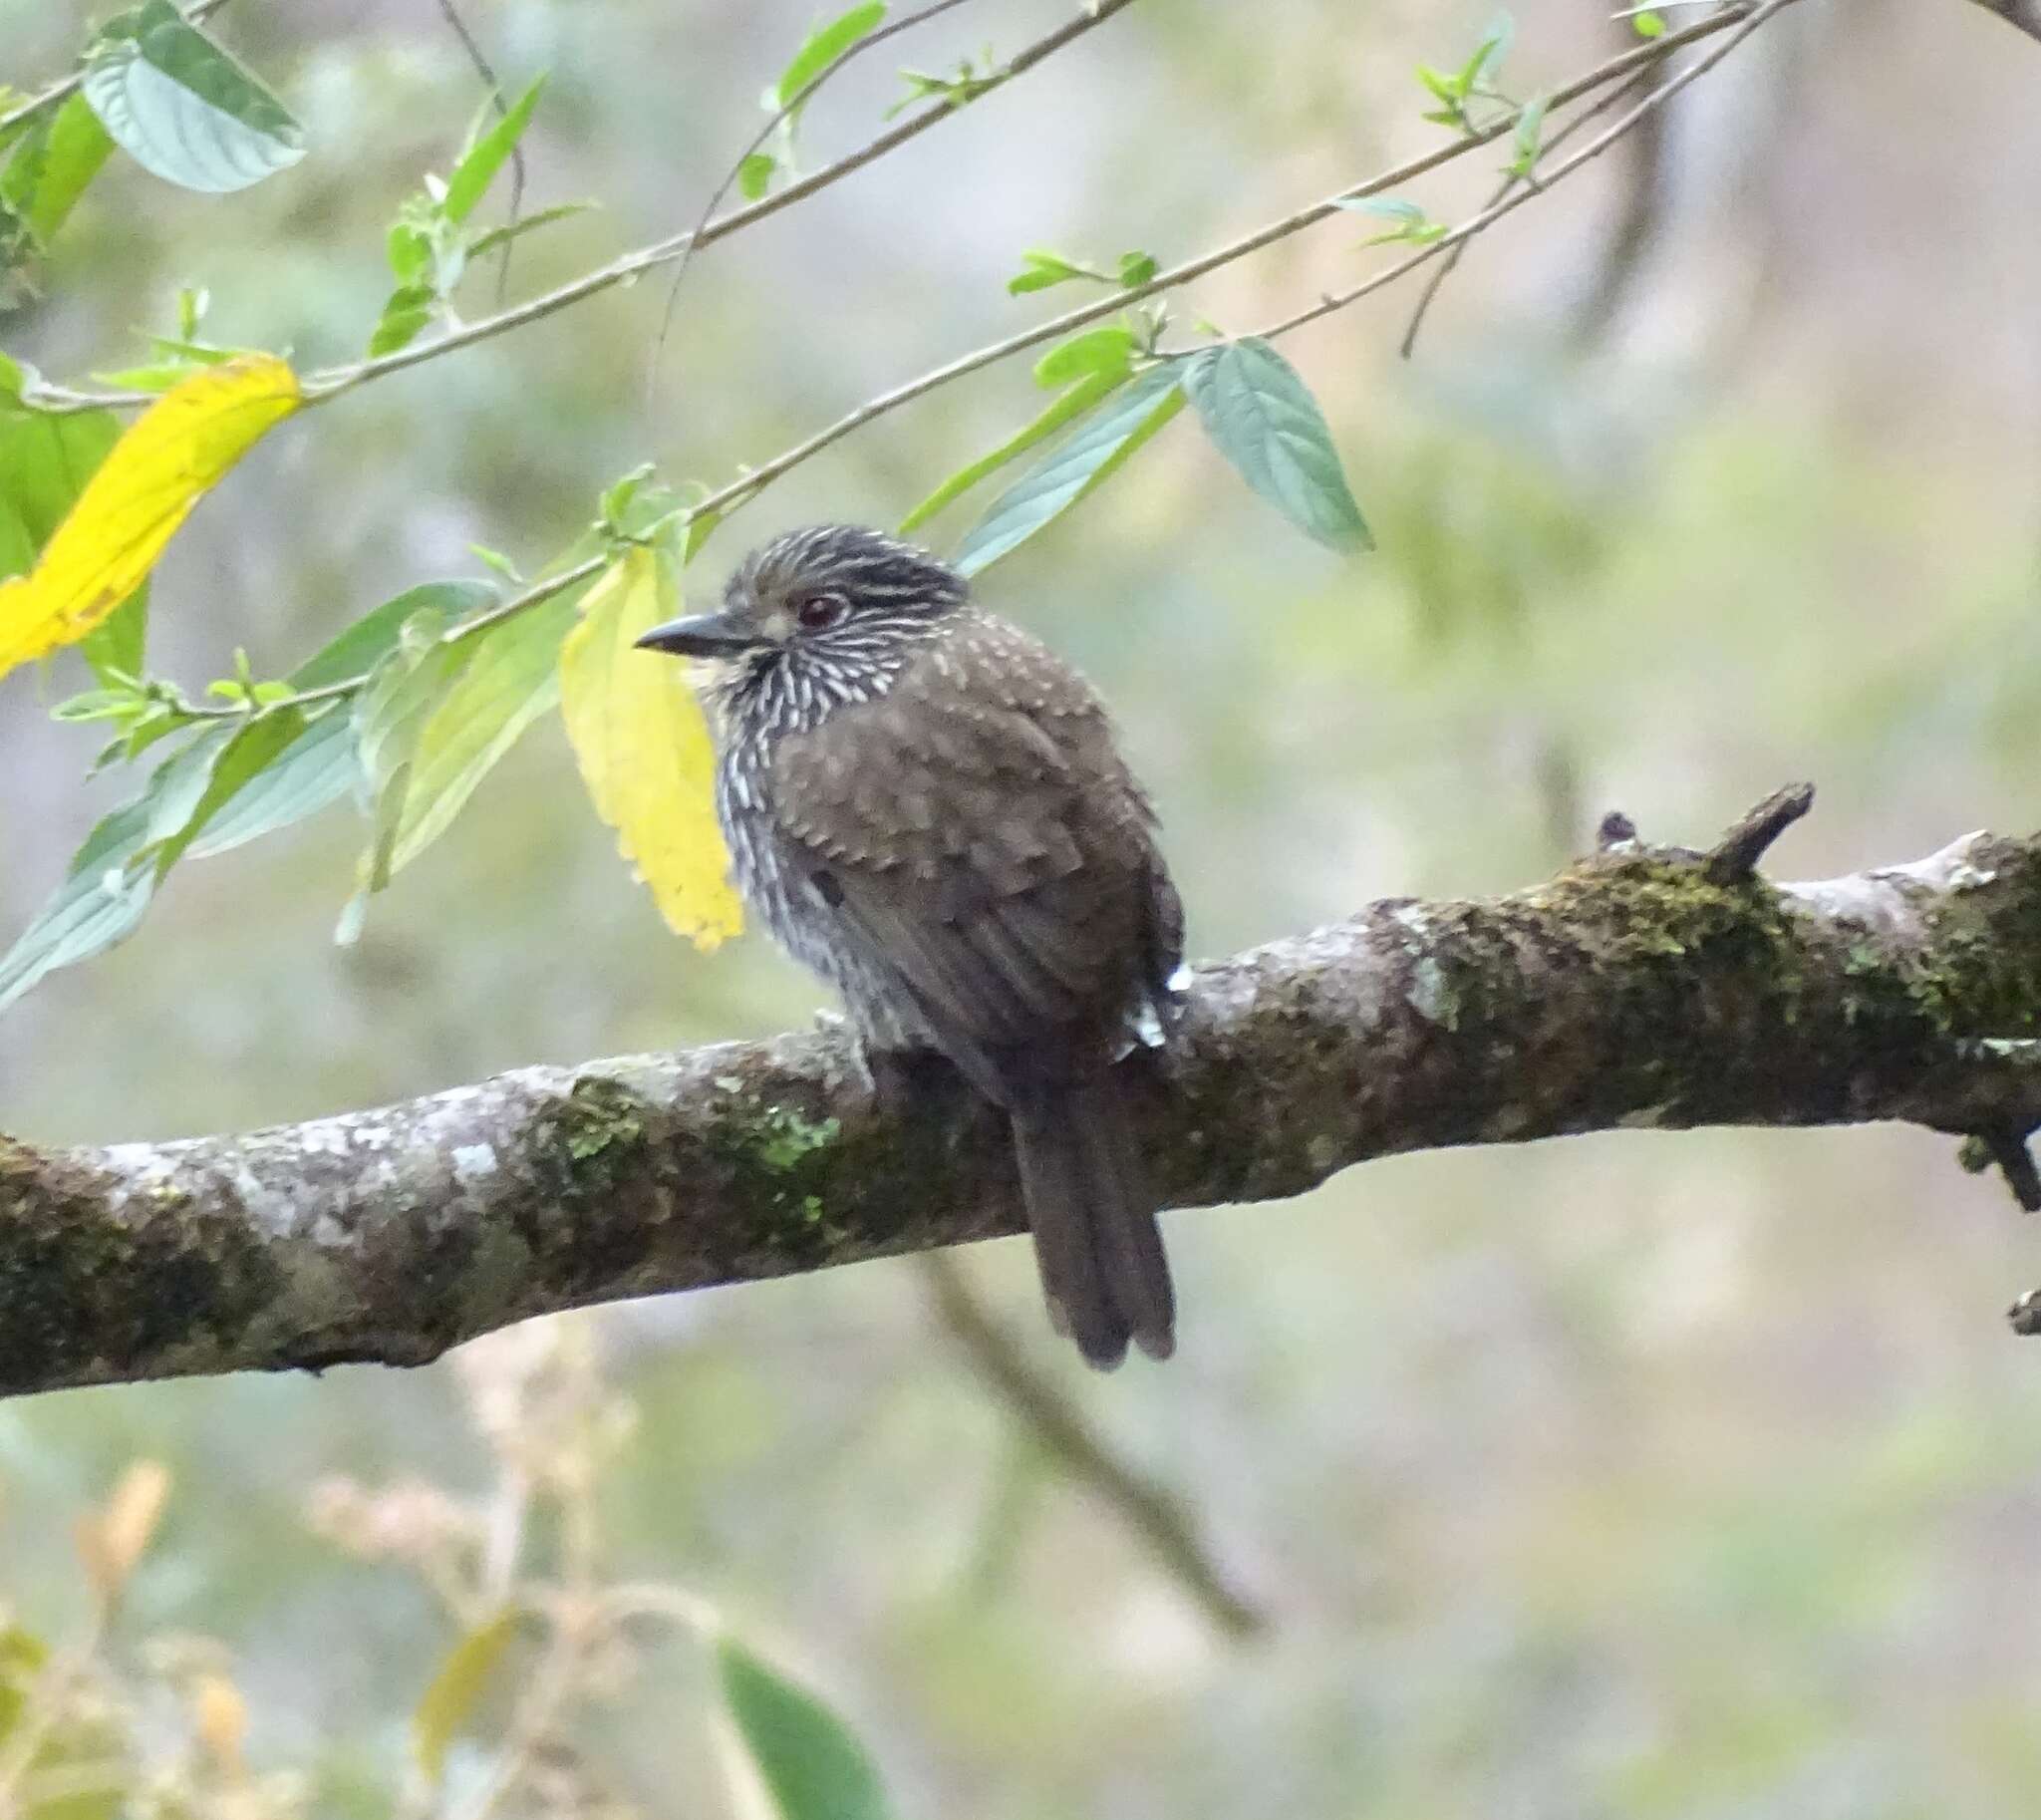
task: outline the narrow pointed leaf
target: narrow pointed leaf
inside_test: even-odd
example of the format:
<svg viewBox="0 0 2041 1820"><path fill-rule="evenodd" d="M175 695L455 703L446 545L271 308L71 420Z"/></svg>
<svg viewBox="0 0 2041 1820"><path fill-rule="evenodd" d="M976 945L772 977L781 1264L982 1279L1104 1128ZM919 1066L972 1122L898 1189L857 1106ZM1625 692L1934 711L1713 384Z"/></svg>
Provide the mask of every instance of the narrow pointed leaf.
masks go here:
<svg viewBox="0 0 2041 1820"><path fill-rule="evenodd" d="M449 176L441 208L447 219L457 223L464 221L480 200L525 132L546 81L541 75L464 153Z"/></svg>
<svg viewBox="0 0 2041 1820"><path fill-rule="evenodd" d="M497 602L499 595L493 584L477 580L442 580L419 584L371 610L293 671L288 679L295 690L303 691L335 685L368 674L397 644L405 624L423 611L437 614L443 624L451 626Z"/></svg>
<svg viewBox="0 0 2041 1820"><path fill-rule="evenodd" d="M734 1640L725 1638L717 1646L717 1668L726 1706L780 1820L887 1820L891 1810L871 1756L841 1718L812 1693L791 1680Z"/></svg>
<svg viewBox="0 0 2041 1820"><path fill-rule="evenodd" d="M576 615L576 598L571 592L523 612L475 638L478 648L437 705L418 739L392 852L392 870L403 868L446 828L477 785L534 720L557 704L559 648Z"/></svg>
<svg viewBox="0 0 2041 1820"><path fill-rule="evenodd" d="M65 880L0 961L0 1009L4 1009L55 969L81 961L116 945L141 923L158 881L157 869L146 862L147 849L162 829L179 829L203 794L213 765L227 742L227 730L209 729L157 765L142 793L98 822L73 859Z"/></svg>
<svg viewBox="0 0 2041 1820"><path fill-rule="evenodd" d="M204 858L228 851L310 816L346 795L359 774L349 714L345 703L337 703L314 715L308 713L289 741L267 762L208 817L185 851L188 858Z"/></svg>
<svg viewBox="0 0 2041 1820"><path fill-rule="evenodd" d="M0 672L85 636L140 584L189 510L265 432L302 402L296 379L286 363L269 355L242 356L198 372L151 405L119 441L88 481L28 575L0 583Z"/></svg>
<svg viewBox="0 0 2041 1820"><path fill-rule="evenodd" d="M359 867L359 895L383 890L398 867L397 842L410 789L419 744L435 712L477 652L478 640L445 645L438 639L443 626L437 614L426 611L407 623L399 642L355 700L353 709L358 758L372 819L372 838Z"/></svg>
<svg viewBox="0 0 2041 1820"><path fill-rule="evenodd" d="M908 534L985 478L1084 415L1124 383L1124 373L1098 372L1086 376L1059 397L1015 435L976 461L948 477L909 512L899 525L900 534Z"/></svg>
<svg viewBox="0 0 2041 1820"><path fill-rule="evenodd" d="M207 770L203 788L176 827L159 830L152 856L158 882L206 829L214 817L281 757L305 729L304 715L294 709L274 711L234 730Z"/></svg>
<svg viewBox="0 0 2041 1820"><path fill-rule="evenodd" d="M775 112L788 107L808 87L881 23L888 9L882 0L865 0L812 30L783 71L774 90Z"/></svg>
<svg viewBox="0 0 2041 1820"><path fill-rule="evenodd" d="M113 142L84 98L75 94L51 115L40 118L0 177L0 197L32 230L38 242L47 246L113 149Z"/></svg>
<svg viewBox="0 0 2041 1820"><path fill-rule="evenodd" d="M563 720L591 798L601 818L617 830L622 853L635 864L670 927L707 950L741 928L741 907L729 881L729 856L714 812L714 751L702 710L687 680L687 665L669 655L635 648L634 639L677 612L679 588L671 562L656 550L635 546L617 558L590 588L559 654Z"/></svg>
<svg viewBox="0 0 2041 1820"><path fill-rule="evenodd" d="M1005 492L965 538L952 561L965 574L975 574L1007 554L1096 488L1175 416L1184 403L1176 361L1154 367L1124 386L1039 463Z"/></svg>
<svg viewBox="0 0 2041 1820"><path fill-rule="evenodd" d="M1339 550L1372 548L1372 538L1349 489L1325 420L1297 373L1266 340L1251 338L1201 352L1189 360L1183 383L1215 445L1252 487L1315 540Z"/></svg>
<svg viewBox="0 0 2041 1820"><path fill-rule="evenodd" d="M1131 329L1113 323L1086 331L1054 346L1036 362L1032 372L1037 386L1053 391L1087 374L1108 373L1123 378L1130 374L1136 343Z"/></svg>
<svg viewBox="0 0 2041 1820"><path fill-rule="evenodd" d="M535 230L596 208L598 204L587 199L549 206L483 232L469 244L468 253L470 263L503 245Z"/></svg>
<svg viewBox="0 0 2041 1820"><path fill-rule="evenodd" d="M298 161L305 152L302 130L273 94L164 0L150 0L115 22L89 59L82 93L113 140L155 175L189 189L218 193L240 189Z"/></svg>
<svg viewBox="0 0 2041 1820"><path fill-rule="evenodd" d="M517 1614L508 1607L460 1637L445 1656L412 1715L413 1748L416 1759L428 1783L437 1786L443 1775L445 1757L455 1737L467 1723L490 1684L516 1632Z"/></svg>

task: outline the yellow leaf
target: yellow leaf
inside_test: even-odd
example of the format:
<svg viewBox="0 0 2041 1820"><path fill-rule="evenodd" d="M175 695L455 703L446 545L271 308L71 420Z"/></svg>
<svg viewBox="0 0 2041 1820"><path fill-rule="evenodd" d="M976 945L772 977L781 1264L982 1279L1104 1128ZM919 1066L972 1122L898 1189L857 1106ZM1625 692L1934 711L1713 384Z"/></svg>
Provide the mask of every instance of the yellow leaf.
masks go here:
<svg viewBox="0 0 2041 1820"><path fill-rule="evenodd" d="M159 1522L170 1487L170 1473L160 1462L146 1459L129 1467L102 1511L79 1521L77 1542L89 1578L102 1603L111 1604L123 1590Z"/></svg>
<svg viewBox="0 0 2041 1820"><path fill-rule="evenodd" d="M714 751L700 705L688 683L685 665L664 654L634 649L636 637L674 614L678 592L668 561L653 550L633 547L612 563L586 594L580 621L568 634L560 653L563 720L597 813L618 831L621 852L635 863L670 927L707 950L741 928L741 907L729 881L729 857L713 808Z"/></svg>
<svg viewBox="0 0 2041 1820"><path fill-rule="evenodd" d="M270 355L246 355L204 369L172 388L146 411L109 452L26 575L0 583L0 673L83 637L108 616L143 580L193 505L264 433L303 402L296 377L285 362Z"/></svg>
<svg viewBox="0 0 2041 1820"><path fill-rule="evenodd" d="M414 1755L428 1782L437 1786L442 1776L446 1753L485 1692L518 1626L516 1610L507 1607L454 1642L412 1715Z"/></svg>

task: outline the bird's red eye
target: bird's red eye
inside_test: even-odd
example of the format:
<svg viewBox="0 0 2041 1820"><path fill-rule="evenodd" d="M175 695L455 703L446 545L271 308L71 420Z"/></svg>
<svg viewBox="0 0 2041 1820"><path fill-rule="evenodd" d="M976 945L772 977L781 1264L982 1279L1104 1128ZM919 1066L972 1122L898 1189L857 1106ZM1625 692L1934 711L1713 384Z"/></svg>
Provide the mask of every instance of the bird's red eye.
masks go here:
<svg viewBox="0 0 2041 1820"><path fill-rule="evenodd" d="M803 629L812 631L825 629L837 623L847 611L848 603L843 595L831 592L820 592L800 595L795 601L793 610L797 622Z"/></svg>

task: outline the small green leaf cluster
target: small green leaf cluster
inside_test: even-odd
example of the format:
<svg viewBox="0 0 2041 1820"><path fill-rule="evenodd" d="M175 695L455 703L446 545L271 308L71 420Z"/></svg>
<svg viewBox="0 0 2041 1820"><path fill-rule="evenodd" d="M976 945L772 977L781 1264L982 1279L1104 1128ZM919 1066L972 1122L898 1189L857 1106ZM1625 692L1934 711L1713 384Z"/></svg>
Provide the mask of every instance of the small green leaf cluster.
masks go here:
<svg viewBox="0 0 2041 1820"><path fill-rule="evenodd" d="M1370 215L1390 222L1391 226L1360 243L1367 246L1389 243L1430 244L1444 237L1448 230L1445 224L1432 219L1420 205L1407 199L1382 196L1336 198L1336 205L1344 210Z"/></svg>
<svg viewBox="0 0 2041 1820"><path fill-rule="evenodd" d="M182 287L175 296L175 326L171 332L145 335L148 356L138 365L94 373L94 379L101 384L142 392L163 392L199 368L214 365L255 350L205 340L200 330L211 299L208 291L199 287Z"/></svg>
<svg viewBox="0 0 2041 1820"><path fill-rule="evenodd" d="M1152 281L1159 269L1158 261L1146 251L1132 250L1120 254L1114 270L1109 272L1047 250L1033 248L1022 252L1022 270L1007 283L1009 294L1018 296L1071 281L1087 281L1115 289L1135 289Z"/></svg>
<svg viewBox="0 0 2041 1820"><path fill-rule="evenodd" d="M1509 14L1501 13L1491 22L1471 54L1454 70L1444 71L1423 63L1417 66L1416 77L1439 106L1422 115L1426 121L1455 128L1462 133L1482 132L1486 124L1476 118L1473 109L1475 102L1498 104L1514 113L1516 107L1492 82L1515 38L1515 22Z"/></svg>
<svg viewBox="0 0 2041 1820"><path fill-rule="evenodd" d="M507 245L517 237L594 206L586 202L560 204L485 230L473 228L470 217L526 132L545 83L541 76L494 120L487 106L477 117L447 177L428 173L420 190L405 200L386 238L386 255L395 284L369 340L367 352L374 359L408 346L434 319L450 313L452 298L472 261Z"/></svg>
<svg viewBox="0 0 2041 1820"><path fill-rule="evenodd" d="M932 73L904 67L899 74L908 91L885 110L883 118L889 121L921 103L935 102L950 110L961 109L999 85L1002 79L994 56L988 51L980 58L962 57L951 73Z"/></svg>
<svg viewBox="0 0 2041 1820"><path fill-rule="evenodd" d="M777 175L794 170L796 135L804 101L815 86L863 40L882 25L888 9L883 0L863 0L811 29L774 84L763 92L759 103L773 118L772 147L753 150L737 165L737 187L745 200L758 200L768 193Z"/></svg>

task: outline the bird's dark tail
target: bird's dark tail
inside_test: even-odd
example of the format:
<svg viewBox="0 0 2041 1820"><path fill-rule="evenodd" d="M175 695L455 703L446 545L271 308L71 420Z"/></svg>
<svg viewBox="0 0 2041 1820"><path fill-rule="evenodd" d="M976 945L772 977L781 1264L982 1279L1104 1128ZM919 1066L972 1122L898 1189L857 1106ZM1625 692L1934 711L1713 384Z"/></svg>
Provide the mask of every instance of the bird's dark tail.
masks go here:
<svg viewBox="0 0 2041 1820"><path fill-rule="evenodd" d="M1050 1319L1078 1345L1089 1365L1109 1370L1123 1360L1130 1339L1152 1358L1165 1360L1174 1349L1174 1295L1145 1168L1136 1148L1119 1085L1110 1073L1102 1073L1040 1091L1012 1114L1020 1176Z"/></svg>

